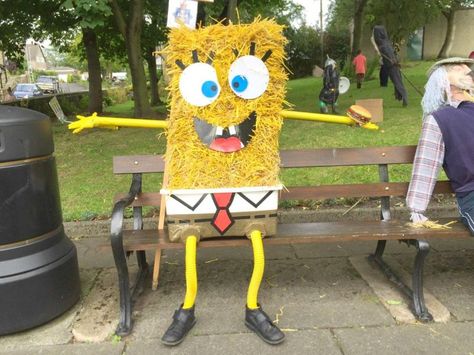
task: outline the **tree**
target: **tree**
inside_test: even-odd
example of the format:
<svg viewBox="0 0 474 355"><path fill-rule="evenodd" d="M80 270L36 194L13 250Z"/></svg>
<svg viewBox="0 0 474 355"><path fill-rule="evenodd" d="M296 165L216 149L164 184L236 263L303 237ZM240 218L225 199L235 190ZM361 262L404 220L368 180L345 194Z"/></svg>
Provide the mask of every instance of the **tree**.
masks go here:
<svg viewBox="0 0 474 355"><path fill-rule="evenodd" d="M369 15L366 22L371 26L379 24L384 25L391 38L392 42L399 44L399 45L415 31L439 15L439 10L433 6L433 1L423 1L401 0L395 2L387 0L369 0L367 11Z"/></svg>
<svg viewBox="0 0 474 355"><path fill-rule="evenodd" d="M146 17L150 20L145 22L142 38L142 42L144 57L148 65L149 80L150 86L150 101L151 105L157 105L162 103L159 96L158 86L159 78L156 63L155 50L156 46L165 43L166 39L166 1L162 1L157 4L156 2L148 2L146 9Z"/></svg>
<svg viewBox="0 0 474 355"><path fill-rule="evenodd" d="M286 48L287 60L287 65L290 70L290 74L292 78L299 78L311 75L313 67L319 61L321 57L320 34L315 28L304 25L298 28L287 27L284 32L288 40L288 43Z"/></svg>
<svg viewBox="0 0 474 355"><path fill-rule="evenodd" d="M47 18L59 16L59 22L64 19L59 12L59 3L55 1L42 2L38 0L3 0L0 6L0 48L7 56L11 60L15 60L21 67L23 63L25 45L27 38L33 38L39 41L44 40L47 36L47 32L42 25L48 23Z"/></svg>
<svg viewBox="0 0 474 355"><path fill-rule="evenodd" d="M384 25L393 42L399 44L417 29L423 26L435 17L439 15L439 10L434 1L426 0L421 1L405 0L391 1L393 0L339 0L331 7L330 14L330 27L339 28L347 24L348 20L353 20L352 47L352 56L359 47L360 49L362 29L364 24L371 27L375 25ZM449 1L447 0L438 0L441 1Z"/></svg>
<svg viewBox="0 0 474 355"><path fill-rule="evenodd" d="M294 4L291 0L215 0L214 3L199 3L199 21L205 22L206 16L226 22L226 18L231 18L232 23L237 23L239 19L241 23L250 23L255 17L260 16L263 18L275 18L278 23L287 25L296 20L301 20L302 6Z"/></svg>
<svg viewBox="0 0 474 355"><path fill-rule="evenodd" d="M111 12L106 0L52 0L48 1L34 0L6 0L0 7L0 28L8 25L8 31L0 30L2 46L10 58L23 58L23 49L27 38L33 38L39 41L49 38L54 44L63 48L76 37L77 29L82 29L82 36L88 59L89 71L89 111L102 112L102 97L100 67L98 60L96 35L94 29L102 24L104 20Z"/></svg>
<svg viewBox="0 0 474 355"><path fill-rule="evenodd" d="M434 5L439 8L442 15L446 18L447 22L447 28L445 38L442 46L438 54L437 58L447 58L453 42L455 33L455 24L454 26L455 13L459 10L465 8L469 8L474 6L474 0L437 0Z"/></svg>
<svg viewBox="0 0 474 355"><path fill-rule="evenodd" d="M110 9L107 4L107 0L66 0L62 5L65 9L69 9L77 18L77 22L82 32L82 43L84 47L87 59L87 63L89 79L89 99L88 112L94 112L101 113L103 108L102 80L101 75L101 70L98 47L97 30L104 27L107 18L112 14Z"/></svg>
<svg viewBox="0 0 474 355"><path fill-rule="evenodd" d="M363 22L364 24L363 17L364 11L368 0L354 0L354 5L353 3L354 8L353 27L353 37L352 44L353 42L352 51L352 58L356 55L357 50L360 49L361 44L362 32Z"/></svg>
<svg viewBox="0 0 474 355"><path fill-rule="evenodd" d="M351 51L352 56L354 56L357 50L360 49L361 43L363 25L365 24L365 15L367 3L373 0L340 0L333 3L330 8L329 28L333 33L335 28L338 33L342 27L349 31L348 24L352 22L352 28L353 26L351 41L352 46Z"/></svg>
<svg viewBox="0 0 474 355"><path fill-rule="evenodd" d="M117 0L109 0L117 27L125 42L125 44L130 71L132 79L134 103L135 103L134 112L135 117L145 117L150 115L151 109L148 99L145 73L143 65L142 42L141 38L144 20L144 0L130 0L128 10L123 9L125 6Z"/></svg>

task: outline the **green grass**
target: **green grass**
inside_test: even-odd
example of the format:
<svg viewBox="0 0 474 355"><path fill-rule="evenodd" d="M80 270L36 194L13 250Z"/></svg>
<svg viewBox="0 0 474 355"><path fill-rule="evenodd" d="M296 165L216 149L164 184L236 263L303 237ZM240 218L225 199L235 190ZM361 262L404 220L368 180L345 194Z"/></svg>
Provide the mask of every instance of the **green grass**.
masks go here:
<svg viewBox="0 0 474 355"><path fill-rule="evenodd" d="M145 154L162 154L165 150L165 137L161 131L146 129L121 129L117 131L102 129L89 130L79 135L72 135L65 126L58 123L53 126L63 214L64 220L79 220L108 217L111 213L112 199L116 193L129 190L130 176L113 176L112 171L112 157L116 155ZM390 82L388 88L380 88L376 79L365 82L360 90L352 86L348 93L340 96L338 110L341 114L358 99L371 98L382 98L384 102L384 120L380 125L381 131L370 131L358 128L331 124L286 120L281 135L280 145L282 149L330 147L357 147L416 144L421 126L420 95L404 80L409 99L409 106L405 108L393 98L393 87ZM282 172L282 181L287 185L302 184L333 184L349 182L362 182L375 181L378 177L376 168L370 167L361 168L301 169ZM288 82L287 101L293 104L295 110L313 112L319 112L318 97L322 82L321 78L305 78ZM426 80L425 72L432 63L425 62L407 63L403 71L414 85L421 90ZM133 117L133 101L122 104L106 108L108 114L119 117ZM161 175L155 174L144 177L144 191L158 190L161 185ZM391 179L400 181L409 179L410 166L398 166L390 171ZM165 113L165 107L159 107L156 111L158 115Z"/></svg>

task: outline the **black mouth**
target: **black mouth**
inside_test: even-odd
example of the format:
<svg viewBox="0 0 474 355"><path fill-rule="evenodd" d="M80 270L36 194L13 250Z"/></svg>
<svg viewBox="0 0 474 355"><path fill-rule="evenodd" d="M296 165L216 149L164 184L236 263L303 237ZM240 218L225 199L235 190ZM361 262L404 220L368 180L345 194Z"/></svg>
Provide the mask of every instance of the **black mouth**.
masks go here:
<svg viewBox="0 0 474 355"><path fill-rule="evenodd" d="M202 143L204 144L213 150L223 152L233 152L238 151L248 145L252 137L252 134L255 129L256 119L256 113L254 110L241 124L226 127L214 126L197 117L194 117L194 123L195 129Z"/></svg>

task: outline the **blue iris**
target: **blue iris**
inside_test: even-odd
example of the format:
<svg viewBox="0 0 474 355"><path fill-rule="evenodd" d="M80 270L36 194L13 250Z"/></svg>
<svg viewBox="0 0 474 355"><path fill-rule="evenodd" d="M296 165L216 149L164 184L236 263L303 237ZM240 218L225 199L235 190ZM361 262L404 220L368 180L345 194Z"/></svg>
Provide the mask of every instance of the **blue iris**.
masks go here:
<svg viewBox="0 0 474 355"><path fill-rule="evenodd" d="M205 81L202 85L201 90L204 96L211 98L216 96L218 92L218 86L216 82L209 80L207 81Z"/></svg>
<svg viewBox="0 0 474 355"><path fill-rule="evenodd" d="M239 93L245 91L248 86L248 81L246 77L241 75L237 75L232 79L231 84L234 91Z"/></svg>

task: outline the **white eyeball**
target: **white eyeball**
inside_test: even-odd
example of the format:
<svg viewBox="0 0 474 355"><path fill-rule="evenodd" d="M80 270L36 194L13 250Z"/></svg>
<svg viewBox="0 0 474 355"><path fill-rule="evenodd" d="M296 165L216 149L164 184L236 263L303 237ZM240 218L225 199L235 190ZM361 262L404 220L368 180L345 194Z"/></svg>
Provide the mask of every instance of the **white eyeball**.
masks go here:
<svg viewBox="0 0 474 355"><path fill-rule="evenodd" d="M265 91L269 82L269 73L267 68L263 61L257 57L252 55L248 55L239 58L235 61L232 64L229 71L228 81L231 88L236 95L244 99L254 99L262 95Z"/></svg>
<svg viewBox="0 0 474 355"><path fill-rule="evenodd" d="M184 69L179 80L179 87L181 95L189 104L200 107L208 105L217 99L221 89L218 82L216 71L211 65L204 63L193 63Z"/></svg>

